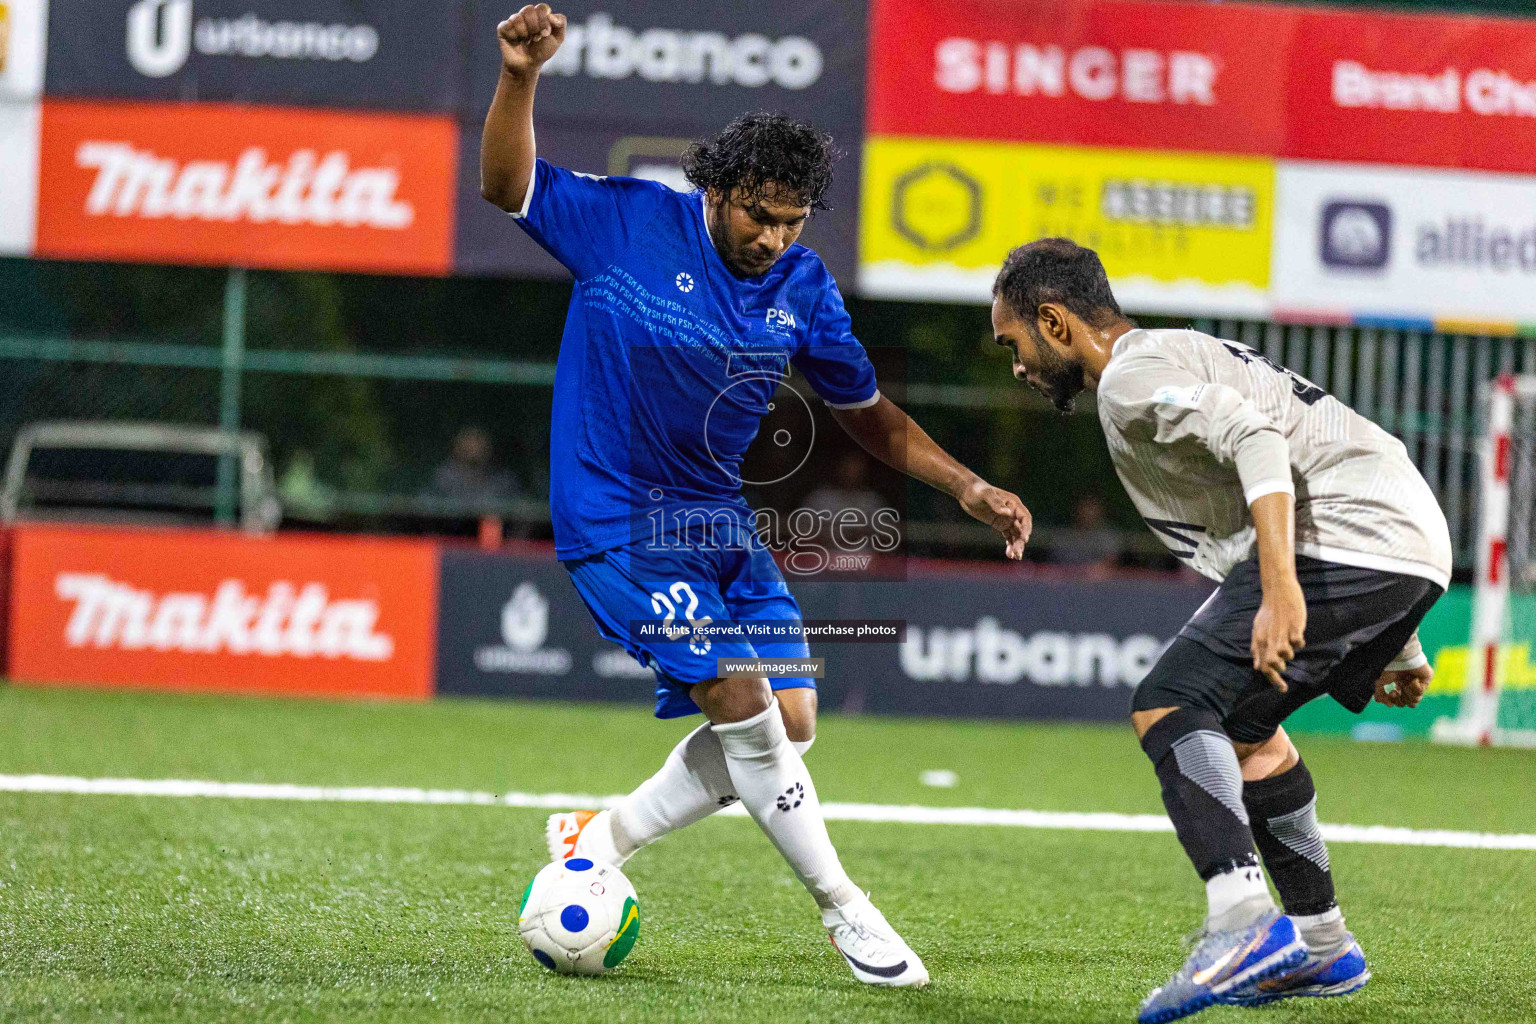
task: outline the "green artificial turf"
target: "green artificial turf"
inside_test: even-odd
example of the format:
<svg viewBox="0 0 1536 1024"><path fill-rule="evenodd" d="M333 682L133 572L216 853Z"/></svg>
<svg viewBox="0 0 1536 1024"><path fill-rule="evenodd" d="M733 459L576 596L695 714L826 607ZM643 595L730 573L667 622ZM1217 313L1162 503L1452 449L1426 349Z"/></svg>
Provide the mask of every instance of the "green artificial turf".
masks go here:
<svg viewBox="0 0 1536 1024"><path fill-rule="evenodd" d="M518 897L544 859L541 812L494 807L344 804L0 793L0 1021L701 1021L1131 1021L1140 998L1178 965L1180 934L1199 923L1203 893L1172 835L835 822L829 826L848 868L926 960L935 981L923 992L870 990L855 983L821 931L811 903L749 820L712 819L642 852L625 868L641 896L642 938L624 966L600 980L553 977L529 959L514 933ZM624 791L652 770L690 723L654 723L642 709L507 702L444 702L410 706L0 689L0 772L603 793ZM1262 1011L1208 1010L1197 1021L1529 1021L1536 1018L1536 853L1334 844L1332 854L1342 902L1377 976L1363 994L1346 1000L1296 1001ZM1152 773L1125 729L827 718L809 761L824 800L1149 812L1160 810ZM1340 822L1536 833L1536 753L1364 745L1299 738L1319 783L1322 818ZM959 774L954 789L923 787L918 773L941 767Z"/></svg>

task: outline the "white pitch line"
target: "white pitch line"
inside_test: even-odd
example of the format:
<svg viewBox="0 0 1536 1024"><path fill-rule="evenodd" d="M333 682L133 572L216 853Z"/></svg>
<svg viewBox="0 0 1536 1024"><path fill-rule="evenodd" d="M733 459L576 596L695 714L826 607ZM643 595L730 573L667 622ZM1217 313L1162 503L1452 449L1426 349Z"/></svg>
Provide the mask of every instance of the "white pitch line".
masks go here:
<svg viewBox="0 0 1536 1024"><path fill-rule="evenodd" d="M0 775L0 792L60 794L228 798L232 799L446 805L469 805L559 809L614 806L622 797L561 793L491 792L400 787L346 787L169 779L91 778L37 775ZM981 808L845 803L824 803L821 810L828 820L888 823L1018 827L1064 830L1130 832L1172 832L1172 824L1165 816L1093 812L1059 812ZM1536 834L1508 834L1323 823L1321 830L1329 842L1458 848L1536 851ZM745 810L738 803L718 813L744 818Z"/></svg>

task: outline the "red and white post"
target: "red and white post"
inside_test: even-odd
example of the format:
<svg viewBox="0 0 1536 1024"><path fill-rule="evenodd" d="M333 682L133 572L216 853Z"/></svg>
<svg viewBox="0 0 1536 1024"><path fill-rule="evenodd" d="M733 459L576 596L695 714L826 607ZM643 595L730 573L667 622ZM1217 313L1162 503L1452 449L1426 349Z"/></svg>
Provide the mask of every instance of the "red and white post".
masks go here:
<svg viewBox="0 0 1536 1024"><path fill-rule="evenodd" d="M1440 741L1492 745L1497 727L1501 684L1500 665L1510 584L1507 557L1513 424L1516 381L1507 373L1493 382L1481 455L1482 495L1477 571L1471 620L1469 674L1458 718L1436 722L1433 737Z"/></svg>
<svg viewBox="0 0 1536 1024"><path fill-rule="evenodd" d="M1491 745L1497 723L1500 685L1500 660L1510 585L1507 558L1513 421L1515 402L1515 378L1506 374L1496 380L1491 390L1487 437L1482 457L1484 482L1481 533L1472 622L1470 671L1477 673L1470 681L1464 697L1472 703L1465 715L1480 745Z"/></svg>

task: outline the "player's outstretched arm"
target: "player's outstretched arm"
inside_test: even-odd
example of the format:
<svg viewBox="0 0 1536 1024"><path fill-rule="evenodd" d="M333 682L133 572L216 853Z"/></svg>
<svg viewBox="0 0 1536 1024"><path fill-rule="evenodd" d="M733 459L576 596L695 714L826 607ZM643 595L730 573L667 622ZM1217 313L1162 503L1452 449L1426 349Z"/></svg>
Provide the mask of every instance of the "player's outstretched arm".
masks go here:
<svg viewBox="0 0 1536 1024"><path fill-rule="evenodd" d="M955 498L968 514L994 528L1006 540L1005 552L1010 559L1021 559L1032 528L1032 516L1017 495L992 486L943 450L899 407L882 395L875 405L860 409L831 410L834 418L867 452L894 468Z"/></svg>
<svg viewBox="0 0 1536 1024"><path fill-rule="evenodd" d="M1263 599L1254 620L1251 644L1254 669L1262 673L1282 693L1289 689L1281 674L1287 665L1303 647L1307 613L1304 595L1296 576L1294 540L1294 497L1289 493L1279 491L1261 495L1251 503L1250 510L1255 528Z"/></svg>
<svg viewBox="0 0 1536 1024"><path fill-rule="evenodd" d="M527 5L497 26L502 65L497 87L483 127L481 157L482 196L505 211L521 210L533 175L536 154L533 121L533 98L541 66L553 56L565 38L566 16L552 12L548 4Z"/></svg>

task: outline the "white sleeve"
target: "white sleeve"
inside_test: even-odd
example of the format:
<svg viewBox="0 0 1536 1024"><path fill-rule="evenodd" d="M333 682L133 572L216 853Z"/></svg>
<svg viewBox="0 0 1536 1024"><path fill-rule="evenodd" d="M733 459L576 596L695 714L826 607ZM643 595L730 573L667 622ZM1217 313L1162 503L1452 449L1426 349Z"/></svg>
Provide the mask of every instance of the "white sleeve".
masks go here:
<svg viewBox="0 0 1536 1024"><path fill-rule="evenodd" d="M1236 389L1218 383L1203 381L1182 366L1156 352L1137 352L1123 356L1101 382L1099 401L1108 403L1109 414L1124 433L1150 432L1157 443L1171 445L1193 440L1207 448L1221 463L1235 467L1248 504L1270 493L1294 493L1287 440L1277 426Z"/></svg>
<svg viewBox="0 0 1536 1024"><path fill-rule="evenodd" d="M1416 630L1397 658L1387 665L1385 671L1402 671L1411 670L1428 664L1428 660L1423 650Z"/></svg>

